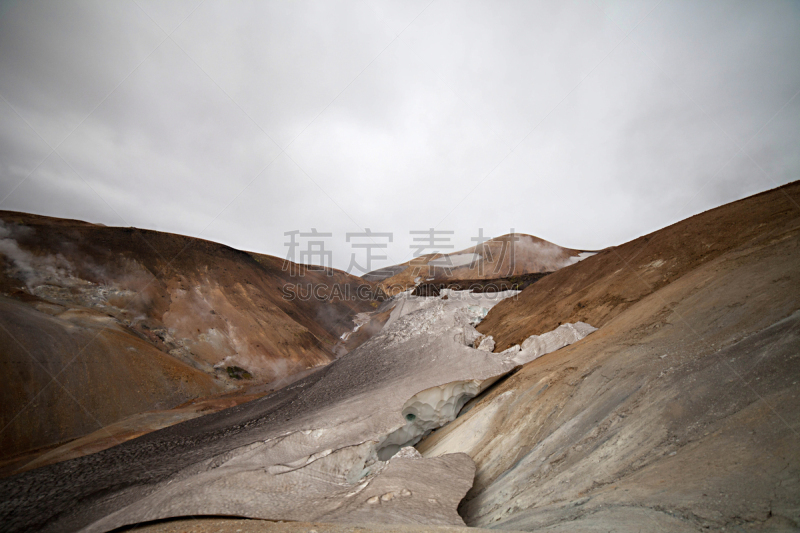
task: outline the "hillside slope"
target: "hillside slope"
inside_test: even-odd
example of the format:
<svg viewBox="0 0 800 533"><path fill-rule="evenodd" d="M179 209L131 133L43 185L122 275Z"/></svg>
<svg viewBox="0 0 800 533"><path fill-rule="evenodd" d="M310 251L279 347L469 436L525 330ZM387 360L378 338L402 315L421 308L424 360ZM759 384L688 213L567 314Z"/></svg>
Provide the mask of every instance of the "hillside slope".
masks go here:
<svg viewBox="0 0 800 533"><path fill-rule="evenodd" d="M465 414L417 446L426 457L463 451L477 464L476 482L459 510L468 525L542 531L685 531L733 529L740 531L795 531L800 523L800 306L800 184L795 183L696 216L556 273L525 290L517 300L498 303L478 328L499 340L498 349L577 317L602 328L582 341L531 362L492 391Z"/></svg>
<svg viewBox="0 0 800 533"><path fill-rule="evenodd" d="M517 299L503 302L477 327L483 333L491 332L497 343L497 352L520 342L529 336L550 331L562 323L582 321L600 327L642 298L673 282L694 269L735 248L784 230L800 213L800 181L778 188L703 213L616 247L609 248L570 267L550 275L524 291Z"/></svg>
<svg viewBox="0 0 800 533"><path fill-rule="evenodd" d="M353 328L351 318L355 313L374 309L368 299L283 298L285 286L292 283L320 283L356 288L370 284L343 272L300 269L303 277L292 277L279 258L243 252L219 244L183 236L131 228L113 228L84 222L0 211L0 361L8 384L0 393L3 407L0 413L2 460L24 451L78 437L136 412L173 407L190 399L225 391L239 385L242 377L266 382L331 362L339 335Z"/></svg>

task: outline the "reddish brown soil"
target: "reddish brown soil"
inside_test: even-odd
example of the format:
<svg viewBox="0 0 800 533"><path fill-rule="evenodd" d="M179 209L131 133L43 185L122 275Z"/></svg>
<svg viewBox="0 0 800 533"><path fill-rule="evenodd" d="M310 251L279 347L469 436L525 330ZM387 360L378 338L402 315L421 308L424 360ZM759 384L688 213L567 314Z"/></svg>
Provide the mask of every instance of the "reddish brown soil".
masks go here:
<svg viewBox="0 0 800 533"><path fill-rule="evenodd" d="M4 247L0 259L0 363L7 385L0 390L1 459L76 438L138 412L168 409L192 399L217 394L238 386L274 381L331 362L339 335L354 328L351 318L357 312L374 310L379 304L371 299L370 283L336 270L320 271L300 267L284 270L284 260L270 256L239 251L220 244L184 236L130 228L119 228L0 210L0 238ZM290 287L295 285L324 287L309 298L286 298ZM253 379L237 381L228 377L227 366L244 368Z"/></svg>
<svg viewBox="0 0 800 533"><path fill-rule="evenodd" d="M526 289L515 299L505 300L494 307L477 329L482 333L494 335L497 352L519 343L529 336L550 331L563 323L584 321L598 328L644 297L671 283L687 273L727 252L743 245L752 246L768 241L792 225L800 216L800 182L794 182L783 187L705 212L617 247L607 249L594 256L549 275Z"/></svg>

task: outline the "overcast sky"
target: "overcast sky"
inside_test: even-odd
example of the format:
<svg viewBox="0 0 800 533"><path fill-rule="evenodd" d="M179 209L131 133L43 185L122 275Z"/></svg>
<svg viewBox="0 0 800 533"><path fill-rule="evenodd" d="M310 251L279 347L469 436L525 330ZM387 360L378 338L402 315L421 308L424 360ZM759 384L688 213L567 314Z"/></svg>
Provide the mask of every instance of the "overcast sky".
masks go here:
<svg viewBox="0 0 800 533"><path fill-rule="evenodd" d="M388 261L373 263L373 268L410 259L410 230L452 230L455 249L468 247L480 228L490 237L516 229L572 248L593 249L619 244L715 206L798 179L800 163L800 2L601 1L479 2L441 0L272 2L158 1L25 1L0 3L0 208L199 236L243 249L286 256L284 231L327 231L335 267L347 268L352 250L346 232L393 232Z"/></svg>

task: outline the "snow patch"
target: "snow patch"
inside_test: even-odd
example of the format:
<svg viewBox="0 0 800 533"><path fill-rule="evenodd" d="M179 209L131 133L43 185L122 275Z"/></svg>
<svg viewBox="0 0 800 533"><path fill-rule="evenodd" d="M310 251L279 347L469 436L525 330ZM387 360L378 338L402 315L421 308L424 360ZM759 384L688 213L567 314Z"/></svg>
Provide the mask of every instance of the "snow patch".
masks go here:
<svg viewBox="0 0 800 533"><path fill-rule="evenodd" d="M389 434L377 447L377 458L382 461L387 461L403 448L414 445L432 430L442 426L449 422L454 420L467 401L477 395L481 389L481 382L476 380L453 382L419 392L406 402L402 410L402 414L406 421L406 425Z"/></svg>
<svg viewBox="0 0 800 533"><path fill-rule="evenodd" d="M598 329L586 323L578 322L574 324L570 323L564 324L553 330L544 334L531 336L523 342L521 347L517 350L512 352L511 348L502 353L510 352L513 361L519 364L525 364L547 354L578 341L582 339Z"/></svg>
<svg viewBox="0 0 800 533"><path fill-rule="evenodd" d="M492 336L491 335L483 337L477 345L476 348L479 350L489 352L493 352L495 346L495 342Z"/></svg>
<svg viewBox="0 0 800 533"><path fill-rule="evenodd" d="M477 306L468 306L468 312L472 315L471 318L470 323L473 327L478 325L487 315L490 309L485 307Z"/></svg>
<svg viewBox="0 0 800 533"><path fill-rule="evenodd" d="M583 260L589 257L593 256L597 254L597 252L582 252L575 256L569 258L569 263L567 264L574 264Z"/></svg>

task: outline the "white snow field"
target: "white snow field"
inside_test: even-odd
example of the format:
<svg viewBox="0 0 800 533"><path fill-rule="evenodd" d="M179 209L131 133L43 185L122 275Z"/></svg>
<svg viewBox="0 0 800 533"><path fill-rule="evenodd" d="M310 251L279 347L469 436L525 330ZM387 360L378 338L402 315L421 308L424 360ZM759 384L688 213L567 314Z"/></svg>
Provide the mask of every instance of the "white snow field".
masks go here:
<svg viewBox="0 0 800 533"><path fill-rule="evenodd" d="M359 523L406 523L440 525L464 525L455 509L472 485L475 468L470 456L460 453L424 458L409 448L430 431L454 420L465 403L519 364L582 338L595 329L585 324L564 325L555 331L526 341L522 346L499 354L471 347L483 337L474 327L499 300L517 295L516 291L479 295L464 291L442 291L448 297L413 297L407 292L396 296L390 318L379 334L319 372L323 376L297 382L292 387L307 387L279 412L274 424L264 424L249 444L196 464L158 484L145 496L87 526L85 532L103 532L126 525L178 516L221 515L310 522ZM366 317L358 317L355 324L366 323ZM227 411L233 417L242 406Z"/></svg>

